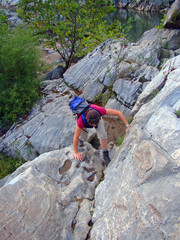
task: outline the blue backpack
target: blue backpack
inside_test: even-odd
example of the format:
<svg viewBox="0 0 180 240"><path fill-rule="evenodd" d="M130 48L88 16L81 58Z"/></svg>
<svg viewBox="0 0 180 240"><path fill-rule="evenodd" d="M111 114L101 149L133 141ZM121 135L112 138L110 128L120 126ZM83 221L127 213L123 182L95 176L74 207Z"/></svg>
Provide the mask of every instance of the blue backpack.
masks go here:
<svg viewBox="0 0 180 240"><path fill-rule="evenodd" d="M83 98L77 96L72 100L70 101L69 106L71 110L74 114L80 115L87 111L87 110L89 107L89 105L87 101Z"/></svg>
<svg viewBox="0 0 180 240"><path fill-rule="evenodd" d="M101 114L96 110L90 107L89 103L83 98L76 96L74 99L69 102L69 106L72 112L77 115L78 119L81 115L82 119L83 123L84 123L84 127L92 128L92 126L88 125L87 120L86 122L85 114L88 109L92 109L98 112L101 117Z"/></svg>

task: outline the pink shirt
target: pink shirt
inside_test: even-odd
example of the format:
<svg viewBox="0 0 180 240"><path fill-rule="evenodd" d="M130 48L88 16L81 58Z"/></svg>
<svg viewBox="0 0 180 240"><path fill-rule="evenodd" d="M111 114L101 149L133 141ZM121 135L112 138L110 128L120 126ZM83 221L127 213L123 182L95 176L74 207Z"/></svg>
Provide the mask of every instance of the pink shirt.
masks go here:
<svg viewBox="0 0 180 240"><path fill-rule="evenodd" d="M105 115L106 115L106 109L103 107L98 106L93 104L90 104L90 107L98 111L102 116ZM84 125L81 115L77 121L77 123L78 127L82 129L83 127L84 129Z"/></svg>

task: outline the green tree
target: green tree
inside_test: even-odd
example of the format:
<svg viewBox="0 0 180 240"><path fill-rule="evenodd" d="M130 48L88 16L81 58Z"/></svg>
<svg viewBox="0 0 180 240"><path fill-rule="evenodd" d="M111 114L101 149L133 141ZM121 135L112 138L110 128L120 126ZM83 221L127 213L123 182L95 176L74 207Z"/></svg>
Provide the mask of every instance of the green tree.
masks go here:
<svg viewBox="0 0 180 240"><path fill-rule="evenodd" d="M110 25L104 20L104 16L116 10L112 5L112 1L108 0L43 0L34 1L30 0L20 0L19 5L18 14L41 35L42 38L46 39L46 43L58 51L61 57L66 62L66 69L70 66L73 61L82 57L103 41L109 38L124 37L124 31L120 22L117 21Z"/></svg>
<svg viewBox="0 0 180 240"><path fill-rule="evenodd" d="M0 94L0 123L5 123L9 125L16 121L19 116L29 111L33 103L37 100L38 96L38 90L39 84L38 75L38 71L40 71L41 64L40 60L41 56L40 51L36 46L38 44L32 36L31 31L20 26L16 29L12 30L3 14L1 14L0 17Z"/></svg>

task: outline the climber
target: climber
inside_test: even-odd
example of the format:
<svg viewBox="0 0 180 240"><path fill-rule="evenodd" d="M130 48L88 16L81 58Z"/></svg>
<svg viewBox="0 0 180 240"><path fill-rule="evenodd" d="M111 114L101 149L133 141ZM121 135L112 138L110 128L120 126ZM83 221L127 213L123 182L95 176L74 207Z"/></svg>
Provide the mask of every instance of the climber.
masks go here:
<svg viewBox="0 0 180 240"><path fill-rule="evenodd" d="M81 146L83 145L83 140L85 140L87 136L87 132L86 128L90 128L94 127L96 129L97 135L100 141L101 149L102 147L103 157L107 167L110 161L109 153L107 147L108 140L107 139L107 134L104 127L104 123L102 118L101 117L101 116L106 115L114 116L118 116L121 121L125 124L126 128L126 134L129 128L129 124L128 122L121 111L113 109L107 109L103 107L98 106L94 104L91 104L90 107L84 114L80 115L77 121L77 124L73 140L74 152L75 158L79 161L83 161L83 157L81 153L78 152L78 145Z"/></svg>

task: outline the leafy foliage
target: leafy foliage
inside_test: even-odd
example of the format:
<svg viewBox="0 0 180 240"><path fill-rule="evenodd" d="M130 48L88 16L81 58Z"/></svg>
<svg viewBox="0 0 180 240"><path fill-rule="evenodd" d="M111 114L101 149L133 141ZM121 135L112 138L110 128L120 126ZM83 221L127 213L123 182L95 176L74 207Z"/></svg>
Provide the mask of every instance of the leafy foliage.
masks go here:
<svg viewBox="0 0 180 240"><path fill-rule="evenodd" d="M49 45L58 51L62 58L66 63L66 68L68 68L73 61L82 57L106 39L111 38L121 37L125 35L124 31L120 22L117 21L110 25L104 19L105 15L115 11L111 0L86 0L82 1L78 0L48 0L44 1L20 0L19 5L18 13L28 24L32 26L41 37L46 39L48 45Z"/></svg>
<svg viewBox="0 0 180 240"><path fill-rule="evenodd" d="M180 110L176 110L175 113L178 119L179 117L180 119Z"/></svg>
<svg viewBox="0 0 180 240"><path fill-rule="evenodd" d="M167 16L168 15L164 14L162 20L161 18L161 22L159 26L154 26L158 29L163 29L163 25Z"/></svg>
<svg viewBox="0 0 180 240"><path fill-rule="evenodd" d="M0 155L0 179L1 179L15 171L15 170L25 162L22 158L20 159L15 159L8 157L4 157L1 153Z"/></svg>
<svg viewBox="0 0 180 240"><path fill-rule="evenodd" d="M120 137L116 139L116 145L119 146L121 145L124 140L125 135L121 135Z"/></svg>
<svg viewBox="0 0 180 240"><path fill-rule="evenodd" d="M40 61L40 50L36 47L37 41L33 38L32 33L28 29L21 26L14 30L10 29L5 17L1 14L0 21L0 93L1 91L0 100L0 113L1 123L4 122L11 124L17 120L18 116L27 112L38 97L38 89L39 85L38 76L38 71L40 71L41 62Z"/></svg>

